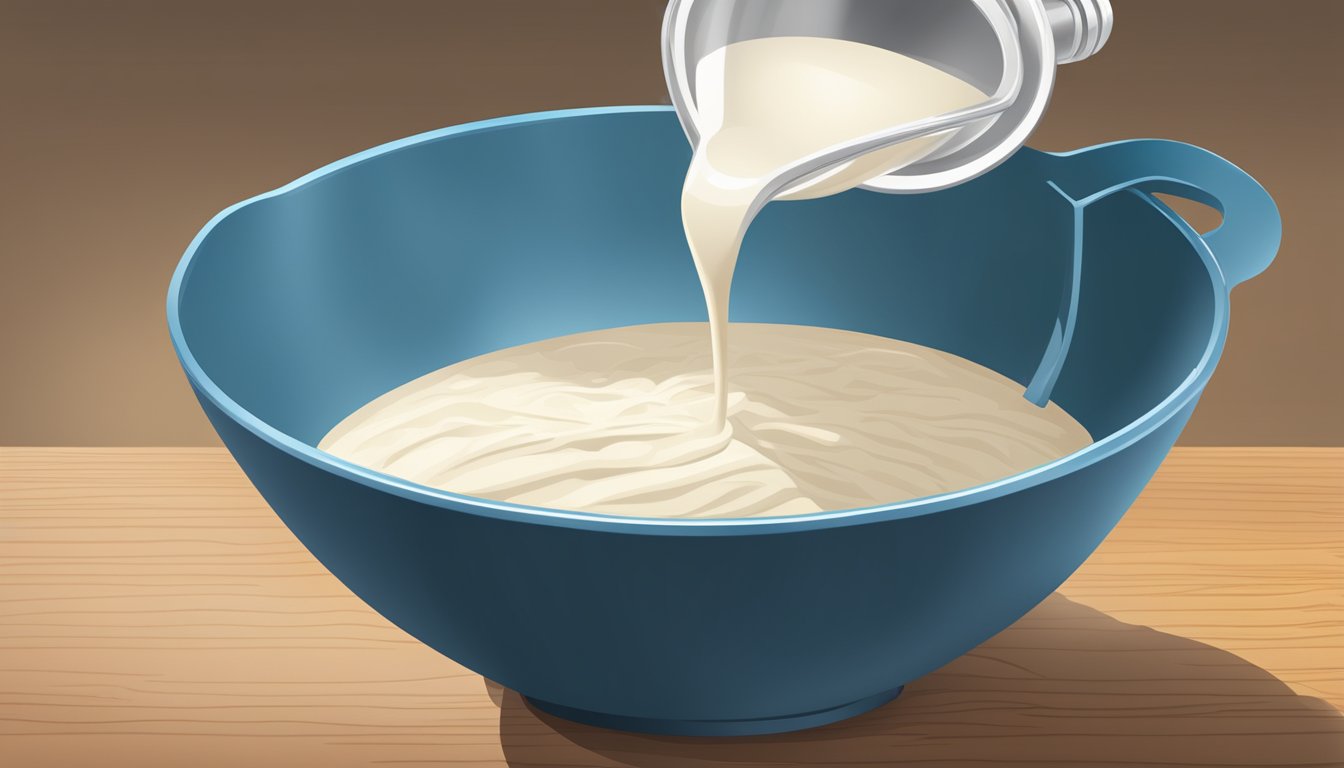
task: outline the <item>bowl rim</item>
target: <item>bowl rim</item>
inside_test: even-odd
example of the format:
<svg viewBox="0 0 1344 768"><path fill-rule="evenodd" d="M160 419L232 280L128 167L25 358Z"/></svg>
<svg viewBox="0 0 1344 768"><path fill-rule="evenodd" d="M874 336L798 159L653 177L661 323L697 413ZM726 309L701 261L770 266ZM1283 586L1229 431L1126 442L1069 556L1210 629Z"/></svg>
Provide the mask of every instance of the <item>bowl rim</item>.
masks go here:
<svg viewBox="0 0 1344 768"><path fill-rule="evenodd" d="M1225 277L1206 243L1185 220L1152 195L1129 190L1158 209L1187 240L1205 265L1213 295L1213 331L1199 362L1177 387L1150 410L1111 434L1059 459L994 481L947 493L880 505L799 515L746 518L665 518L617 515L537 507L470 496L426 486L349 462L290 436L256 416L226 394L203 369L192 352L181 325L182 291L192 272L196 254L220 223L245 207L301 189L318 180L400 150L472 134L537 123L572 119L661 112L676 120L672 106L634 105L544 111L488 119L437 129L382 144L325 165L285 185L230 205L211 218L189 243L173 274L167 294L167 318L172 345L193 389L233 421L264 442L305 463L348 480L416 502L453 511L510 521L622 533L681 535L731 535L796 532L917 517L984 502L1034 487L1087 467L1128 448L1164 424L1200 394L1213 371L1225 342L1228 326L1228 291ZM1088 151L1091 147L1053 154L1024 147L1020 151L1053 158L1065 158Z"/></svg>

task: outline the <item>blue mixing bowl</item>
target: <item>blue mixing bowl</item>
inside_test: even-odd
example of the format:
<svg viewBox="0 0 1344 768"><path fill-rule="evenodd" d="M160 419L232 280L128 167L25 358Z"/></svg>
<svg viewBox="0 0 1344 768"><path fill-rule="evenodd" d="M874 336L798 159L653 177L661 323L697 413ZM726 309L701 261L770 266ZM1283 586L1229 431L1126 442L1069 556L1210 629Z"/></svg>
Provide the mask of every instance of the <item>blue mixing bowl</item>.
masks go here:
<svg viewBox="0 0 1344 768"><path fill-rule="evenodd" d="M558 335L640 323L704 320L705 308L679 220L679 193L690 153L676 118L666 107L557 111L438 130L361 153L218 214L192 242L173 277L167 304L172 341L205 413L253 484L309 550L367 604L423 642L556 715L615 728L677 734L743 734L785 731L836 721L888 701L906 683L956 658L1016 620L1060 585L1102 541L1153 474L1193 410L1225 343L1229 288L1268 266L1281 232L1275 205L1250 177L1205 150L1169 141L1133 141L1056 155L1026 149L976 181L931 195L891 196L862 191L768 207L747 236L733 293L733 320L828 326L903 339L967 357L1022 383L1031 398L1056 400L1097 438L1088 448L1036 469L956 493L833 513L751 520L633 519L520 506L438 491L354 465L313 447L336 422L381 393L454 361ZM1171 192L1212 204L1225 213L1221 228L1201 236L1151 193Z"/></svg>

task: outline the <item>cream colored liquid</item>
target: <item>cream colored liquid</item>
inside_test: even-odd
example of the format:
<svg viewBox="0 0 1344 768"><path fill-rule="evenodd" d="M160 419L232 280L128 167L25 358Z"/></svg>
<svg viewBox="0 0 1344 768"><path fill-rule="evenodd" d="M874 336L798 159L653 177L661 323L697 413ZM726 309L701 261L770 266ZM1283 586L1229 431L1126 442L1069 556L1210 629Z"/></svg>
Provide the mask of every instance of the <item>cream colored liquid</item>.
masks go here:
<svg viewBox="0 0 1344 768"><path fill-rule="evenodd" d="M475 357L417 379L376 399L342 421L321 442L320 447L347 460L425 485L464 494L549 508L652 517L758 517L847 509L932 495L986 483L1054 460L1090 443L1089 433L1054 403L1040 409L1023 399L1021 385L962 358L912 344L848 331L788 325L736 324L728 361L734 377L725 430L705 429L714 401L703 322L625 327L556 338Z"/></svg>
<svg viewBox="0 0 1344 768"><path fill-rule="evenodd" d="M682 218L708 306L716 393L715 424L722 424L726 413L729 292L741 242L762 194L783 170L808 156L886 129L971 106L986 100L986 94L946 72L895 52L850 41L807 37L773 37L736 42L702 58L696 69L697 97L702 135L687 176L682 199ZM843 191L923 157L947 138L933 136L904 142L866 155L837 169L788 198L820 197Z"/></svg>
<svg viewBox="0 0 1344 768"><path fill-rule="evenodd" d="M704 134L685 182L682 213L711 321L611 329L543 341L466 360L401 386L351 414L322 439L319 447L358 464L447 491L541 507L649 517L748 517L794 515L900 501L977 486L1051 461L1089 444L1088 432L1055 404L1039 409L1023 399L1021 385L956 356L898 341L843 331L795 326L734 324L731 349L727 337L729 292L742 235L783 168L824 149L903 123L973 105L986 96L952 76L896 53L848 42L809 38L770 38L733 44L704 59L696 70ZM944 139L934 136L874 152L831 172L792 197L814 197L838 192L924 156Z"/></svg>

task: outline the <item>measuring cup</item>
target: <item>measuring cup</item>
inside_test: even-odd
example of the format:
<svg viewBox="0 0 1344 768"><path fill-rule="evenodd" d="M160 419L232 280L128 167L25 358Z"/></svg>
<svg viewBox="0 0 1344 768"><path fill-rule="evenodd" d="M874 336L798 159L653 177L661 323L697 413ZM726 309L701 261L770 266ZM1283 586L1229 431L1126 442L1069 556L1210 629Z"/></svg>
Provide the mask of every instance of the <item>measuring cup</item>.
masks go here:
<svg viewBox="0 0 1344 768"><path fill-rule="evenodd" d="M1041 117L1053 83L1055 64L1081 60L1100 50L1110 35L1113 16L1108 0L837 0L823 3L812 0L670 0L663 26L663 60L668 89L682 126L693 145L699 141L703 129L696 65L711 53L730 44L756 38L797 36L841 39L887 49L931 65L956 76L988 95L983 103L899 125L812 154L780 172L767 197L802 197L832 170L873 151L918 138L936 136L941 138L904 167L889 169L861 186L885 192L925 192L952 186L991 170L1022 145Z"/></svg>

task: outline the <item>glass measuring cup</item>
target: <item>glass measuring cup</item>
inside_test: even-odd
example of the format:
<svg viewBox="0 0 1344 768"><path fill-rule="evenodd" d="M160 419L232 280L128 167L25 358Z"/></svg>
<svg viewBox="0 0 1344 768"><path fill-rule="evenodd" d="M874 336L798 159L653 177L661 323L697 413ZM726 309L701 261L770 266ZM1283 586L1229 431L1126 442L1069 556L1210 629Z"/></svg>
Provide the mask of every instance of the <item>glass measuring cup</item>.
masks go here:
<svg viewBox="0 0 1344 768"><path fill-rule="evenodd" d="M702 81L708 61L732 44L767 38L792 37L821 38L853 42L896 53L931 66L978 89L985 97L971 105L893 124L819 148L785 168L777 168L766 197L799 198L835 193L839 175L868 188L891 192L930 191L959 183L994 167L1019 147L1039 120L1053 84L1054 64L1084 59L1104 45L1112 26L1109 0L697 0L671 0L663 27L663 58L669 93L689 139L696 145L722 114L721 89ZM712 79L725 76L728 65L708 71ZM908 152L877 154L904 142ZM855 182L851 175L862 169L872 174ZM900 98L899 84L893 82L891 96ZM884 158L898 161L883 167Z"/></svg>

